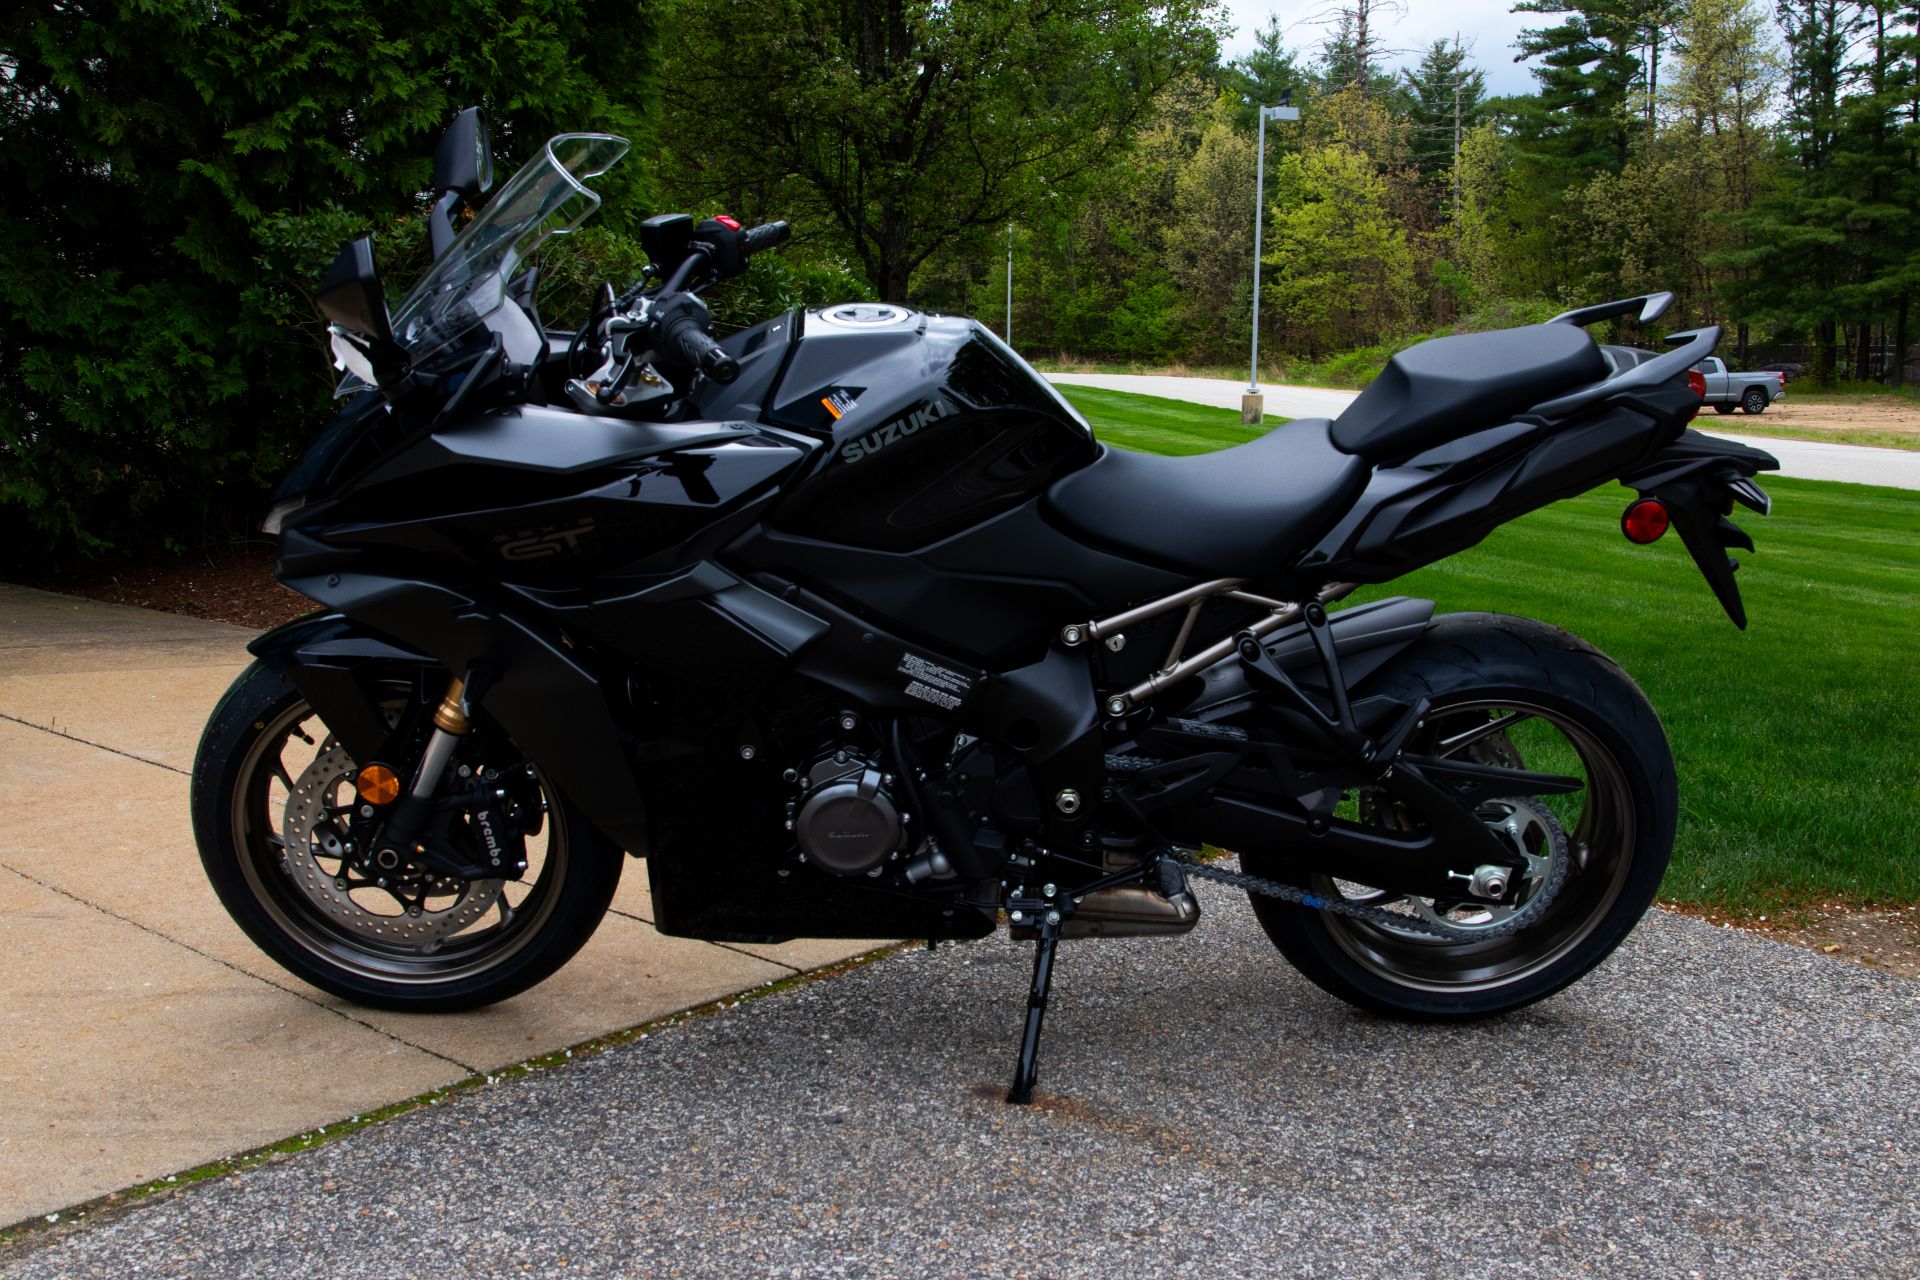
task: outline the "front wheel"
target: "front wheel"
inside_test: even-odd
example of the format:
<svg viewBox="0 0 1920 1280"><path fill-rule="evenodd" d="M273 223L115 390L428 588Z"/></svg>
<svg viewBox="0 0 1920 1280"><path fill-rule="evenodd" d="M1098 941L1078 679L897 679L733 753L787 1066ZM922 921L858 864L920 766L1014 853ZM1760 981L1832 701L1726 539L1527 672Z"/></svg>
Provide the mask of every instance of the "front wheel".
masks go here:
<svg viewBox="0 0 1920 1280"><path fill-rule="evenodd" d="M1409 750L1497 767L1576 776L1586 784L1580 792L1546 797L1517 796L1486 819L1565 849L1565 878L1535 918L1510 931L1504 926L1518 908L1387 895L1364 885L1324 877L1308 887L1315 895L1374 907L1409 920L1408 926L1340 915L1255 894L1255 916L1287 960L1323 989L1375 1014L1415 1020L1462 1021L1497 1015L1545 998L1585 975L1623 940L1650 906L1669 860L1677 819L1677 786L1669 746L1652 707L1631 679L1599 651L1564 631L1534 621L1498 615L1460 614L1439 618L1417 644L1394 660L1369 689L1407 702L1431 700L1424 730ZM1393 827L1408 822L1381 798L1360 790L1347 800L1355 818ZM1284 861L1271 852L1241 850L1242 866L1252 874L1284 879ZM1432 920L1484 938L1440 939L1416 926Z"/></svg>
<svg viewBox="0 0 1920 1280"><path fill-rule="evenodd" d="M589 940L618 886L623 855L481 716L457 748L441 798L455 807L445 837L470 863L498 873L462 879L386 849L374 854L356 834L355 762L286 676L258 662L235 682L212 715L199 747L190 788L194 829L206 875L231 917L268 956L308 983L359 1004L424 1013L484 1006L522 991L553 973ZM399 741L410 724L426 729L421 682L398 674L376 696Z"/></svg>
<svg viewBox="0 0 1920 1280"><path fill-rule="evenodd" d="M1716 403L1713 407L1716 413L1723 415L1730 415L1734 413L1738 406L1726 403Z"/></svg>

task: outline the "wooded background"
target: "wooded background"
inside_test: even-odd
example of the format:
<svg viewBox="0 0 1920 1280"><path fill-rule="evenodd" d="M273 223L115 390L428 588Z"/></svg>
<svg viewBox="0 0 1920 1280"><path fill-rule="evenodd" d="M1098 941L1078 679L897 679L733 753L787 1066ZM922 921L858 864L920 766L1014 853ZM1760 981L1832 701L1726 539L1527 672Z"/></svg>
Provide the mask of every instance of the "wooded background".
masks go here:
<svg viewBox="0 0 1920 1280"><path fill-rule="evenodd" d="M1244 360L1250 318L1255 109L1290 93L1301 122L1269 125L1262 322L1269 375L1356 385L1422 334L1537 320L1570 304L1666 288L1680 295L1667 325L1729 324L1734 362L1805 351L1814 381L1904 378L1920 261L1920 0L1521 0L1537 20L1514 50L1438 42L1395 71L1394 7L1382 0L1333 0L1313 22L1260 30L1249 55L1223 61L1218 7L1197 0L448 0L427 9L385 1L26 0L0 22L0 533L13 553L206 541L248 529L268 488L325 416L332 381L310 285L343 240L372 230L396 295L422 266L427 157L453 111L476 101L491 112L504 173L551 132L600 128L632 137L635 152L605 180L601 218L554 252L542 296L549 320L570 320L600 277L630 280L642 261L631 228L662 208L794 221L796 241L714 297L723 324L745 324L792 304L879 296L1003 321L1006 250L1014 252L1014 340L1028 354L1151 364L1230 365ZM1537 81L1532 94L1490 98L1481 64L1518 55Z"/></svg>

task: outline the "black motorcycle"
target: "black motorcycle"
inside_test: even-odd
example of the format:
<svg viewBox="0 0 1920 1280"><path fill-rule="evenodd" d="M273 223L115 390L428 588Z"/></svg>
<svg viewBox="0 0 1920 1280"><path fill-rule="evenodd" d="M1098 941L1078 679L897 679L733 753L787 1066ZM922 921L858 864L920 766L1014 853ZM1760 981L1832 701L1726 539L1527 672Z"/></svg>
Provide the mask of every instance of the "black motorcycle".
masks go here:
<svg viewBox="0 0 1920 1280"><path fill-rule="evenodd" d="M356 1002L407 1010L465 1009L525 991L578 951L608 907L627 855L646 858L658 928L669 935L753 943L811 936L979 939L1002 920L1037 949L1012 1101L1029 1101L1056 946L1060 939L1181 934L1197 923L1196 878L1242 888L1281 955L1327 991L1381 1015L1455 1021L1511 1011L1574 982L1621 942L1654 898L1676 833L1676 775L1659 719L1633 681L1593 646L1543 623L1395 597L1333 611L1335 600L1461 551L1525 512L1616 479L1637 493L1621 524L1640 543L1674 526L1731 618L1745 625L1728 549L1753 545L1725 515L1770 504L1751 478L1774 459L1687 428L1702 400L1687 371L1715 347L1717 327L1673 335L1674 351L1614 375L1582 325L1662 314L1670 294L1610 302L1521 329L1432 340L1402 353L1338 420L1295 420L1246 445L1188 458L1106 449L1072 405L980 323L873 301L795 311L716 342L701 293L787 238L787 226L661 215L642 226L650 267L624 292L608 285L577 331L542 325L530 254L598 205L587 183L627 149L617 137L563 134L493 195L485 125L469 110L440 145L428 274L390 314L365 239L347 246L319 286L347 398L274 497L275 575L322 608L253 642L256 659L212 713L193 771L192 810L203 863L227 910L268 954L307 982Z"/></svg>

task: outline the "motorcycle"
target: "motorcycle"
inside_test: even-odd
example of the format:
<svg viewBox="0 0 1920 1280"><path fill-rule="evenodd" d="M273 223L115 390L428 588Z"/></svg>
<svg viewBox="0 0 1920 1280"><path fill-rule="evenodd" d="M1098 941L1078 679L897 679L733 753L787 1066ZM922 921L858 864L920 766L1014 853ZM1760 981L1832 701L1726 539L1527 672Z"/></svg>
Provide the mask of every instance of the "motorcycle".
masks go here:
<svg viewBox="0 0 1920 1280"><path fill-rule="evenodd" d="M345 401L273 496L274 574L320 609L253 641L255 660L214 709L192 770L192 819L206 872L229 913L265 952L308 983L360 1004L419 1011L467 1009L523 992L563 966L598 926L629 857L644 858L661 933L744 943L815 937L981 939L1005 922L1036 956L1009 1102L1030 1102L1056 950L1061 940L1184 934L1199 921L1196 879L1243 889L1279 954L1325 991L1382 1016L1443 1021L1485 1018L1546 998L1588 972L1623 940L1652 902L1675 837L1678 783L1660 720L1631 678L1590 644L1547 624L1391 597L1335 610L1337 600L1463 550L1525 512L1614 480L1636 492L1620 523L1636 543L1675 528L1728 615L1746 625L1728 549L1753 545L1727 514L1770 507L1753 477L1775 459L1688 428L1702 401L1688 370L1716 346L1717 327L1673 334L1671 352L1614 374L1584 326L1659 318L1671 294L1604 302L1520 329L1440 338L1402 351L1339 418L1292 421L1249 443L1194 457L1151 457L1103 446L1074 407L984 325L887 301L800 308L717 342L702 294L788 238L788 226L665 214L642 224L643 277L604 289L578 329L549 330L538 315L535 251L598 207L590 182L623 156L623 139L559 135L496 192L484 120L460 114L436 155L430 269L391 313L366 239L347 245L319 285Z"/></svg>

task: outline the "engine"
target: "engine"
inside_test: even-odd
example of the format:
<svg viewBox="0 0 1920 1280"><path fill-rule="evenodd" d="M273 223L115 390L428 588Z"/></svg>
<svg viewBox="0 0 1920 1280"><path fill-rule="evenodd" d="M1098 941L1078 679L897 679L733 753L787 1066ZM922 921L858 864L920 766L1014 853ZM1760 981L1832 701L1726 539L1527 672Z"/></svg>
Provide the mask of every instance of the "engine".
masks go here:
<svg viewBox="0 0 1920 1280"><path fill-rule="evenodd" d="M910 815L902 813L891 790L896 780L874 758L842 748L820 758L799 781L800 791L792 818L794 835L804 859L825 870L845 876L870 874L901 851Z"/></svg>

